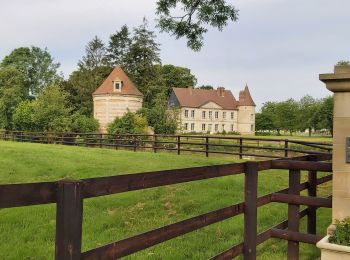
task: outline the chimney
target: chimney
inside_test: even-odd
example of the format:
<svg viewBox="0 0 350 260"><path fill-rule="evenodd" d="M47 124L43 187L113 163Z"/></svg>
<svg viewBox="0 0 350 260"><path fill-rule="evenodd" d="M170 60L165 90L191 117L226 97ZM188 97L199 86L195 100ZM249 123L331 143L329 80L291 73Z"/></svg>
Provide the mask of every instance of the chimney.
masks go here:
<svg viewBox="0 0 350 260"><path fill-rule="evenodd" d="M224 97L225 93L225 88L223 87L218 87L217 90L217 94L222 97Z"/></svg>

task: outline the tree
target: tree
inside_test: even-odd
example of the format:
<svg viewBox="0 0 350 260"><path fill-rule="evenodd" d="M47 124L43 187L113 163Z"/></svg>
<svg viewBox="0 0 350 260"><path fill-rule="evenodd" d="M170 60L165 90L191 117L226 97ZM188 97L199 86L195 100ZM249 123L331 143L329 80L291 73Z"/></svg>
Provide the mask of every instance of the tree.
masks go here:
<svg viewBox="0 0 350 260"><path fill-rule="evenodd" d="M123 25L120 30L110 36L110 38L107 50L108 51L108 55L109 63L113 66L119 65L124 68L124 64L126 55L129 51L132 41L131 37L130 39L130 35L129 28L125 25Z"/></svg>
<svg viewBox="0 0 350 260"><path fill-rule="evenodd" d="M277 118L277 102L267 102L262 105L260 116L259 115L256 119L256 125L257 129L262 130L274 130L278 132L279 135L280 133L281 128L280 126L276 124ZM266 125L270 128L263 129L265 128L259 121L259 120L263 120L265 119L269 121L270 122Z"/></svg>
<svg viewBox="0 0 350 260"><path fill-rule="evenodd" d="M87 69L82 67L72 73L67 81L65 81L62 85L63 90L69 93L68 99L72 105L73 111L79 111L82 115L91 116L93 111L93 101L92 94L96 89L106 78L112 70L112 68L107 66L102 66L91 69Z"/></svg>
<svg viewBox="0 0 350 260"><path fill-rule="evenodd" d="M341 61L337 62L336 66L346 66L350 65L350 61L344 60L339 60Z"/></svg>
<svg viewBox="0 0 350 260"><path fill-rule="evenodd" d="M158 26L161 30L172 34L178 39L186 36L188 47L196 51L199 51L203 45L203 36L207 31L206 24L217 28L221 31L228 23L228 21L236 21L238 18L238 11L231 5L227 4L225 0L157 0L157 14L159 15ZM172 11L178 11L180 8L184 13L181 15L173 15Z"/></svg>
<svg viewBox="0 0 350 260"><path fill-rule="evenodd" d="M132 39L133 41L127 54L126 55L123 68L138 87L140 91L144 94L147 92L147 88L151 85L154 80L158 78L157 69L153 66L156 64L160 64L161 60L159 54L159 44L154 41L156 37L153 31L148 30L147 19L143 19L143 24L136 28L134 28L134 34Z"/></svg>
<svg viewBox="0 0 350 260"><path fill-rule="evenodd" d="M274 127L273 118L270 117L272 116L268 116L267 113L256 113L255 118L255 123L257 132L258 131L268 131L275 130Z"/></svg>
<svg viewBox="0 0 350 260"><path fill-rule="evenodd" d="M297 116L299 111L298 110L298 105L296 101L292 99L288 99L288 100L281 102L277 103L275 113L276 114L275 121L275 126L278 126L279 129L282 129L290 132L290 136L296 129L297 131L298 125Z"/></svg>
<svg viewBox="0 0 350 260"><path fill-rule="evenodd" d="M318 111L316 112L318 116L317 115L318 123L318 128L321 129L327 129L333 136L333 109L334 103L333 96L328 96L330 97L325 98L321 101L321 105L319 107Z"/></svg>
<svg viewBox="0 0 350 260"><path fill-rule="evenodd" d="M28 92L26 89L26 79L23 73L14 67L2 67L0 70L0 129L5 129L9 130L13 129L13 125L12 118L14 112L19 103L28 98Z"/></svg>
<svg viewBox="0 0 350 260"><path fill-rule="evenodd" d="M214 88L213 86L209 85L202 85L198 87L198 89L211 90L215 89Z"/></svg>
<svg viewBox="0 0 350 260"><path fill-rule="evenodd" d="M317 121L315 117L315 114L318 109L319 103L319 102L312 97L308 95L302 97L299 102L299 107L300 113L298 113L298 117L299 125L300 129L303 130L308 129L309 135L310 136L311 136L312 130L317 128Z"/></svg>
<svg viewBox="0 0 350 260"><path fill-rule="evenodd" d="M138 113L142 115L143 117L147 118L148 124L153 127L154 132L157 134L174 134L177 128L177 124L175 111L169 111L167 104L167 95L164 93L159 93L154 100L153 106L149 108L145 108L141 109Z"/></svg>
<svg viewBox="0 0 350 260"><path fill-rule="evenodd" d="M2 60L0 67L7 67L9 66L14 67L18 70L24 75L25 79L25 87L27 92L34 96L38 94L41 89L60 80L61 77L58 74L57 70L61 64L53 62L54 60L46 48L43 50L37 47L22 47L14 50L7 56Z"/></svg>
<svg viewBox="0 0 350 260"><path fill-rule="evenodd" d="M61 132L95 132L98 128L98 124L96 120L77 113L72 113L72 109L67 98L68 94L59 87L54 85L53 85L46 88L40 92L37 99L31 101L27 100L20 103L13 114L13 122L16 130L29 131L38 131Z"/></svg>
<svg viewBox="0 0 350 260"><path fill-rule="evenodd" d="M176 66L168 64L169 65L156 65L160 67L161 71L161 75L164 81L167 91L167 95L169 95L171 91L171 88L174 87L186 88L190 86L192 87L196 85L197 81L196 77L192 74L190 69L183 67Z"/></svg>
<svg viewBox="0 0 350 260"><path fill-rule="evenodd" d="M148 127L147 120L139 114L133 113L129 111L120 118L116 118L108 127L107 132L108 130L108 134L114 134L112 135L119 134L145 134L147 133Z"/></svg>
<svg viewBox="0 0 350 260"><path fill-rule="evenodd" d="M97 68L105 66L109 66L108 62L107 51L105 46L101 39L99 39L96 35L87 45L85 48L85 56L83 56L82 60L78 62L79 67L91 71Z"/></svg>

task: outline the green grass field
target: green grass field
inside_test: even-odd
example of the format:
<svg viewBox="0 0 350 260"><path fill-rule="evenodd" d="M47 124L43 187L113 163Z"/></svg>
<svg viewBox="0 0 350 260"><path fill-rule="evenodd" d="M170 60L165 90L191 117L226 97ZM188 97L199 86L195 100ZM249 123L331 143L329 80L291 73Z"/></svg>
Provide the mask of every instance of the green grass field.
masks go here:
<svg viewBox="0 0 350 260"><path fill-rule="evenodd" d="M113 241L118 240L200 214L234 204L243 200L243 188L244 180L242 175L232 176L125 193L84 200L83 245L84 251ZM53 181L68 177L73 178L83 178L149 171L228 163L234 162L233 158L217 156L206 158L202 155L178 155L171 153L134 152L104 149L23 143L17 143L0 141L0 184L11 183ZM0 259L54 259L55 205L41 205L0 210ZM161 244L127 257L127 259L208 259L242 240L243 230L243 217L239 216L207 227ZM287 214L287 205L273 203L258 209L258 231L262 231L286 218ZM286 171L271 170L259 173L259 196L287 187L288 175ZM285 259L287 242L273 239L266 242L258 247L259 259ZM318 233L323 235L331 219L331 210L321 208L318 212ZM320 252L313 246L302 244L301 249L301 259L315 259ZM330 184L319 187L319 194L329 194ZM305 221L303 221L301 230L305 230Z"/></svg>

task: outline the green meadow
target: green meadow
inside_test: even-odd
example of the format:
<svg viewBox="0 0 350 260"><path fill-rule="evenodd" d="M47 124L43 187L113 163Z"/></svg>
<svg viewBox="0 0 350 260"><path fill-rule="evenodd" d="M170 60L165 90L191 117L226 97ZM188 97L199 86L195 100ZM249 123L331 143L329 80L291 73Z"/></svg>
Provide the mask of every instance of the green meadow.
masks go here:
<svg viewBox="0 0 350 260"><path fill-rule="evenodd" d="M231 176L124 193L84 200L83 251L99 246L204 213L243 201L244 175ZM9 142L0 141L0 184L11 183L23 183L59 180L65 178L72 178L76 179L170 169L182 168L238 162L238 160L228 157L215 156L207 158L202 155L185 154L181 155L165 152L156 153L67 146ZM4 209L0 209L0 259L53 259L54 253L55 219L55 204ZM207 259L242 241L243 233L243 216L238 216L193 232L131 255L125 259ZM259 173L259 196L288 187L288 171L270 170ZM258 231L260 232L287 218L287 205L272 203L258 209ZM272 239L258 246L258 259L286 259L287 241ZM331 219L331 209L318 209L318 233L323 235ZM315 246L301 244L301 259L313 259L319 256L319 251ZM319 195L328 195L332 189L329 183L318 188ZM301 230L305 232L305 217L301 225ZM302 172L304 181L307 173Z"/></svg>

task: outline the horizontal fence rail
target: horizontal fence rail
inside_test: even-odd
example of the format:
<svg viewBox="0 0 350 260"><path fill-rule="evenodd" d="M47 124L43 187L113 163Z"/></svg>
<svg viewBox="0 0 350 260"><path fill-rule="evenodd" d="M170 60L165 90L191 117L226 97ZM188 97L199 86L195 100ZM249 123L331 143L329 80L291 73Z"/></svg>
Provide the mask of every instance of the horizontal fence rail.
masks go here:
<svg viewBox="0 0 350 260"><path fill-rule="evenodd" d="M317 171L328 172L333 171L331 163L323 161L331 159L331 155L318 155L312 154L289 159L219 165L143 173L84 179L80 180L66 180L55 182L20 184L8 184L0 185L0 208L6 208L51 203L57 203L56 224L56 244L55 259L107 259L115 259L126 256L215 223L240 215L244 215L244 241L217 255L212 259L231 259L243 253L244 259L256 259L256 246L271 238L280 238L288 241L288 255L298 260L299 242L315 244L319 238L316 234L316 210L320 207L332 207L331 197L318 198L316 192L316 186L332 180L332 174L317 178ZM83 203L84 199L101 196L180 183L221 177L243 173L245 177L245 201L236 204L209 212L115 242L82 252L81 250ZM288 219L261 233L257 234L257 208L270 203L288 203ZM258 197L257 192L259 171L271 169L289 169L289 187L275 192ZM308 233L299 233L299 222L301 218L308 216ZM300 183L300 170L309 171L308 181ZM308 189L308 196L300 196L300 192ZM300 211L299 205L304 205L308 207Z"/></svg>
<svg viewBox="0 0 350 260"><path fill-rule="evenodd" d="M163 151L173 151L180 155L185 152L205 154L207 157L211 154L219 154L231 156L238 156L241 160L243 157L272 158L276 159L283 158L294 157L305 154L326 155L331 153L333 144L325 142L313 142L296 140L230 136L198 135L159 135L137 134L111 134L89 133L64 133L42 132L1 131L0 132L0 139L13 141L38 143L71 145L88 147L109 148L118 149L122 148L137 151L142 151L149 150L154 152Z"/></svg>

